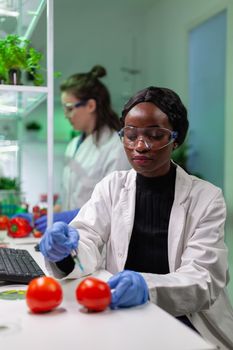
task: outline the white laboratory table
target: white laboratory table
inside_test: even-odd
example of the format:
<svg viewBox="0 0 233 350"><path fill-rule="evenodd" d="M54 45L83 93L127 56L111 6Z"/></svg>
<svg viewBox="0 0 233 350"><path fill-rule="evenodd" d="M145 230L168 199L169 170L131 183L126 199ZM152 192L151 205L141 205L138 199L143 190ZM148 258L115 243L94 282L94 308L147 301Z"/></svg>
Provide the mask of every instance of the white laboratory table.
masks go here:
<svg viewBox="0 0 233 350"><path fill-rule="evenodd" d="M212 350L217 348L208 343L197 334L155 305L149 303L143 306L133 308L117 310L109 310L99 313L87 313L75 300L75 290L80 280L62 280L64 296L62 304L56 309L51 312L43 314L32 314L27 307L25 300L0 300L0 345L2 350L12 350L20 347L24 350L39 350L43 349L60 350L74 349L81 350L143 350ZM32 237L22 239L10 240L10 246L28 250L46 273L42 255L34 250L36 240ZM0 292L14 289L18 290L27 289L26 285L0 285ZM104 280L108 279L109 275L107 271L98 271L94 275Z"/></svg>

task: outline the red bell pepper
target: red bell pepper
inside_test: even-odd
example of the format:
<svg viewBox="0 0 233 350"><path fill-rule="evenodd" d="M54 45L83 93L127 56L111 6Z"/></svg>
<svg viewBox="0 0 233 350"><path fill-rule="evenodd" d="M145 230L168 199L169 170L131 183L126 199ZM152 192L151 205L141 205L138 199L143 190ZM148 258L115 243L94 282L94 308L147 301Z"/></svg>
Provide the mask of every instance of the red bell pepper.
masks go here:
<svg viewBox="0 0 233 350"><path fill-rule="evenodd" d="M15 238L20 238L28 236L32 231L33 228L32 227L26 219L20 217L17 217L10 219L8 227L8 235Z"/></svg>
<svg viewBox="0 0 233 350"><path fill-rule="evenodd" d="M9 222L9 218L5 215L0 215L0 230L7 230L8 228Z"/></svg>

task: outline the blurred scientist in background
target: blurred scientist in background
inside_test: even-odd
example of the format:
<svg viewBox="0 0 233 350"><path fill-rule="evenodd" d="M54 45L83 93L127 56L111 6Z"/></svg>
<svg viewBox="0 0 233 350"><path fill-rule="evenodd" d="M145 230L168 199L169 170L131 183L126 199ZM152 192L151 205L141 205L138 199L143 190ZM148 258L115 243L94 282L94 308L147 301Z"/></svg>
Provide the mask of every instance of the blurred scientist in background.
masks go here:
<svg viewBox="0 0 233 350"><path fill-rule="evenodd" d="M130 166L124 151L118 132L120 129L120 121L117 115L112 108L110 95L107 88L98 78L106 76L106 70L102 66L96 65L87 73L81 73L72 75L60 85L61 96L61 100L65 115L75 130L80 131L80 135L72 139L68 145L65 154L65 164L63 173L62 190L61 212L54 214L54 222L61 221L68 223L74 218L77 213L79 208L89 199L96 184L106 175L115 170L128 170ZM44 233L47 225L47 216L43 216L35 221L35 227Z"/></svg>

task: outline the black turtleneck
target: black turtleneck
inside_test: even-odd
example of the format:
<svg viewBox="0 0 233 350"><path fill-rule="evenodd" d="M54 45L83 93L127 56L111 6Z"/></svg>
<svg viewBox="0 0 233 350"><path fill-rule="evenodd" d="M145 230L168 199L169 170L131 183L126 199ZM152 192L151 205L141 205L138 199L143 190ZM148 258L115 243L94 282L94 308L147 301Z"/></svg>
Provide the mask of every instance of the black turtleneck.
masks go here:
<svg viewBox="0 0 233 350"><path fill-rule="evenodd" d="M125 265L125 269L134 270L140 272L163 274L169 273L167 240L168 242L168 227L171 209L174 199L176 171L176 166L172 163L169 171L165 176L150 178L137 174L136 181L136 201L134 225L129 246L127 260Z"/></svg>

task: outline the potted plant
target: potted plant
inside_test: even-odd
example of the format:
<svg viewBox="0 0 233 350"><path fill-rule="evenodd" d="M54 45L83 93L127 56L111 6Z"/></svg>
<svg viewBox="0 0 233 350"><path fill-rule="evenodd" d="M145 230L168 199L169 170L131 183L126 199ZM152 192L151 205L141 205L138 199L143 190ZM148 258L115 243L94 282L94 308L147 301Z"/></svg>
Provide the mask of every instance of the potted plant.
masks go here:
<svg viewBox="0 0 233 350"><path fill-rule="evenodd" d="M7 79L7 71L3 62L0 59L0 84L6 83ZM1 54L0 52L0 56L1 58Z"/></svg>
<svg viewBox="0 0 233 350"><path fill-rule="evenodd" d="M195 173L190 171L188 167L189 148L189 146L187 140L182 144L182 145L175 150L174 150L172 155L172 159L186 171L190 174L194 175L202 179L203 179L203 176L200 174L195 172Z"/></svg>
<svg viewBox="0 0 233 350"><path fill-rule="evenodd" d="M42 128L40 124L36 121L30 121L25 124L25 128L27 132L25 136L26 136L26 140L30 142L34 142L38 140L39 134L39 132Z"/></svg>
<svg viewBox="0 0 233 350"><path fill-rule="evenodd" d="M37 131L41 130L41 126L38 122L34 121L31 121L25 124L25 126L26 130L31 131Z"/></svg>
<svg viewBox="0 0 233 350"><path fill-rule="evenodd" d="M182 145L173 151L172 158L174 161L184 169L187 170L188 152L188 145L186 141L182 144Z"/></svg>
<svg viewBox="0 0 233 350"><path fill-rule="evenodd" d="M9 84L21 84L20 76L23 71L27 72L31 74L34 78L34 85L41 85L43 82L43 78L42 74L37 71L41 69L40 62L43 57L42 53L38 52L37 50L30 46L30 41L19 37L18 35L7 35L4 39L0 39L0 79Z"/></svg>
<svg viewBox="0 0 233 350"><path fill-rule="evenodd" d="M19 183L18 183L17 179L13 178L5 177L0 177L0 190L12 190L19 191L20 189Z"/></svg>

